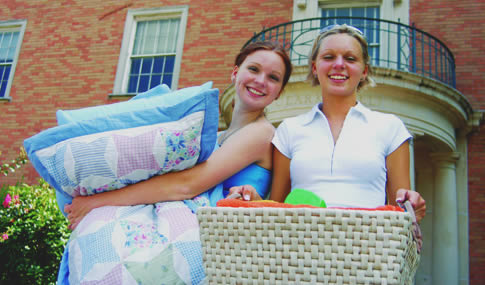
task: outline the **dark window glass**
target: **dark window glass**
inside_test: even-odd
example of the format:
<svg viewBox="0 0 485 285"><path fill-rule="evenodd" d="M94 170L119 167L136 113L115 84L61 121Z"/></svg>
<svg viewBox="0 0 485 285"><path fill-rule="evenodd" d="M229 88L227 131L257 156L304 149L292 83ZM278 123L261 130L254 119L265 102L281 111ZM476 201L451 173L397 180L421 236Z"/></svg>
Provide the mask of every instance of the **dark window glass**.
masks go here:
<svg viewBox="0 0 485 285"><path fill-rule="evenodd" d="M140 75L138 89L137 91L138 93L143 92L148 90L149 83L150 77L149 75L142 75L141 77Z"/></svg>

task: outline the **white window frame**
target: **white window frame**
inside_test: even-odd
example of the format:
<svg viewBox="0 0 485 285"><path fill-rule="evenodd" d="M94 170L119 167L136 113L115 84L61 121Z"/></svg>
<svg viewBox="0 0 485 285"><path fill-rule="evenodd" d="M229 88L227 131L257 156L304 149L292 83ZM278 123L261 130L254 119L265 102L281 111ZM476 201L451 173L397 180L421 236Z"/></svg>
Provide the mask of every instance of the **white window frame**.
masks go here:
<svg viewBox="0 0 485 285"><path fill-rule="evenodd" d="M18 42L17 45L13 61L11 65L10 75L9 76L7 85L4 96L0 97L0 101L11 101L12 99L10 95L11 85L12 87L15 71L19 56L27 23L27 20L12 20L10 21L0 21L0 32L19 32Z"/></svg>
<svg viewBox="0 0 485 285"><path fill-rule="evenodd" d="M188 13L188 6L184 5L151 9L132 9L128 10L125 25L121 49L119 58L112 96L125 95L127 94L128 81L130 68L130 56L132 52L135 38L137 23L139 21L155 20L175 18L179 18L180 22L174 67L171 89L175 90L177 89L181 63Z"/></svg>

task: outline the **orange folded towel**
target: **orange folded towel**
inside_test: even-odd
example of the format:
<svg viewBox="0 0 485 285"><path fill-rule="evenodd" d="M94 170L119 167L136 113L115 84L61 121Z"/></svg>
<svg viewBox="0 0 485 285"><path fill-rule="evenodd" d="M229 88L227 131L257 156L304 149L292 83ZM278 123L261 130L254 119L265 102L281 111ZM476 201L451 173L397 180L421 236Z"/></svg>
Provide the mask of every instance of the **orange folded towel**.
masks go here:
<svg viewBox="0 0 485 285"><path fill-rule="evenodd" d="M389 205L385 205L383 206L379 206L375 208L353 208L335 207L328 207L331 208L336 209L355 210L377 211L393 211L404 212L404 209L400 208L399 206Z"/></svg>
<svg viewBox="0 0 485 285"><path fill-rule="evenodd" d="M246 201L238 199L223 199L217 202L217 207L230 207L257 208L269 207L278 208L305 208L326 209L324 208L308 205L296 205L277 202L269 200L253 201ZM335 209L356 210L379 211L396 211L403 212L404 210L398 206L388 205L381 206L374 208L350 208L330 207L327 209Z"/></svg>

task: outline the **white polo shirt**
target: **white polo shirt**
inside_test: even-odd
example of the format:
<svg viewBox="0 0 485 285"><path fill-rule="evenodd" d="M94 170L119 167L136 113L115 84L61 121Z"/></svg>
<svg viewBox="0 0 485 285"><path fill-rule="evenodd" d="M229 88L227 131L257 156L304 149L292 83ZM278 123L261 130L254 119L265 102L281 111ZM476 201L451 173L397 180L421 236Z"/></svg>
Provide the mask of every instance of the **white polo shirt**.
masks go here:
<svg viewBox="0 0 485 285"><path fill-rule="evenodd" d="M272 142L279 151L291 160L290 168L291 184L291 189L299 188L312 191L324 199L328 207L358 207L373 208L385 204L386 170L386 157L411 137L402 121L395 115L382 113L370 110L359 102L356 106L352 107L346 117L339 137L335 145L332 137L328 121L320 108L322 103L315 105L310 112L291 118L285 119L277 129Z"/></svg>

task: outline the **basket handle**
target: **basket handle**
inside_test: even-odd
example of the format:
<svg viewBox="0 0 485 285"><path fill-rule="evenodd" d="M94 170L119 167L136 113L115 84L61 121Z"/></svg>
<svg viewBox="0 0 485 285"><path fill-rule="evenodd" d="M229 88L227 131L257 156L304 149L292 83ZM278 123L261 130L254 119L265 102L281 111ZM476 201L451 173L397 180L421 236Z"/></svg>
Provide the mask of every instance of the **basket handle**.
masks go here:
<svg viewBox="0 0 485 285"><path fill-rule="evenodd" d="M414 210L410 201L406 200L403 204L403 208L411 215L412 219L412 225L413 229L412 233L413 235L413 239L415 240L417 248L417 252L420 253L422 246L422 235L421 230L416 218Z"/></svg>
<svg viewBox="0 0 485 285"><path fill-rule="evenodd" d="M238 199L242 197L241 194L237 193L233 193L229 195L225 198L228 199Z"/></svg>

